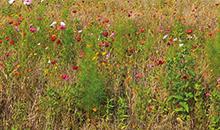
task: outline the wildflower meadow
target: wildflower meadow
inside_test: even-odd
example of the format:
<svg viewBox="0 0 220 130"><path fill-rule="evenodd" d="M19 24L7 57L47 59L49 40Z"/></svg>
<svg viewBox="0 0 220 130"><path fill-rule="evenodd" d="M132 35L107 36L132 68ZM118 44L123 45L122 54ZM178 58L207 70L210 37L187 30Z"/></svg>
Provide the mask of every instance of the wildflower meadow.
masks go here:
<svg viewBox="0 0 220 130"><path fill-rule="evenodd" d="M215 0L0 0L0 130L220 130L220 0Z"/></svg>

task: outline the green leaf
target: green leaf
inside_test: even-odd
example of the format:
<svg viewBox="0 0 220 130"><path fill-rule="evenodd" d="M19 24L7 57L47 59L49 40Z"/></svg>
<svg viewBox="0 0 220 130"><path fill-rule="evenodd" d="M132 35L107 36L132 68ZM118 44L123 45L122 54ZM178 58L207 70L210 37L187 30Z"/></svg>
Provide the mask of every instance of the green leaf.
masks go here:
<svg viewBox="0 0 220 130"><path fill-rule="evenodd" d="M189 107L187 103L185 102L180 102L180 105L184 108L187 113L189 112Z"/></svg>

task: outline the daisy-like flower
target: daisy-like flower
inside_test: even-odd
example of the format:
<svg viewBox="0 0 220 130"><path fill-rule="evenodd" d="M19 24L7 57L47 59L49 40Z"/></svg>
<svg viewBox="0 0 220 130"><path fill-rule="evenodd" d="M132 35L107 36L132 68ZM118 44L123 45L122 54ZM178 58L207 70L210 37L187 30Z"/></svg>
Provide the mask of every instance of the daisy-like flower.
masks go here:
<svg viewBox="0 0 220 130"><path fill-rule="evenodd" d="M53 21L50 25L50 27L54 28L56 26L57 22L55 21Z"/></svg>
<svg viewBox="0 0 220 130"><path fill-rule="evenodd" d="M179 44L179 47L181 47L185 44Z"/></svg>
<svg viewBox="0 0 220 130"><path fill-rule="evenodd" d="M170 35L167 34L163 36L163 40L164 40Z"/></svg>
<svg viewBox="0 0 220 130"><path fill-rule="evenodd" d="M16 1L14 0L8 0L8 2L10 5L14 3Z"/></svg>
<svg viewBox="0 0 220 130"><path fill-rule="evenodd" d="M28 6L32 4L32 0L24 0L23 3L23 4Z"/></svg>
<svg viewBox="0 0 220 130"><path fill-rule="evenodd" d="M84 31L82 30L78 30L78 33L82 33Z"/></svg>

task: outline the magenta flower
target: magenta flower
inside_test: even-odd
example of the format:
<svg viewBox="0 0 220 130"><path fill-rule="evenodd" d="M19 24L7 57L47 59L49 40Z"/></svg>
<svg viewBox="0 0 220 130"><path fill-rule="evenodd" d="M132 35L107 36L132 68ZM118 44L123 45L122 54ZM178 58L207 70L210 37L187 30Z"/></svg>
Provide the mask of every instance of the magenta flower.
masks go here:
<svg viewBox="0 0 220 130"><path fill-rule="evenodd" d="M31 5L32 1L33 0L24 0L23 3L25 5L29 5L27 6Z"/></svg>
<svg viewBox="0 0 220 130"><path fill-rule="evenodd" d="M29 32L35 33L37 30L37 28L31 26L29 30L31 31Z"/></svg>
<svg viewBox="0 0 220 130"><path fill-rule="evenodd" d="M62 74L61 77L63 80L69 80L69 75L66 74Z"/></svg>
<svg viewBox="0 0 220 130"><path fill-rule="evenodd" d="M66 28L66 24L64 22L60 22L60 25L58 29L63 30L67 29Z"/></svg>

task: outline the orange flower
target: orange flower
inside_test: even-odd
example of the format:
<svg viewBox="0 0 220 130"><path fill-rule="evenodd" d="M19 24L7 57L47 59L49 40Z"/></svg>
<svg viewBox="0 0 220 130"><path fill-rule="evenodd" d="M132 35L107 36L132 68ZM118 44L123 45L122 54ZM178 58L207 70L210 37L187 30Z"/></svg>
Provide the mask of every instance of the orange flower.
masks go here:
<svg viewBox="0 0 220 130"><path fill-rule="evenodd" d="M54 33L53 36L52 34L50 38L51 40L52 41L54 42L57 38L57 37Z"/></svg>

